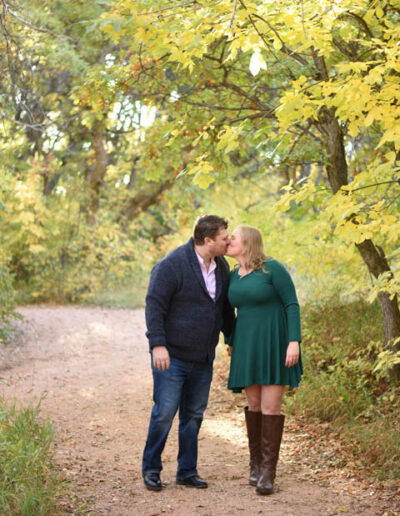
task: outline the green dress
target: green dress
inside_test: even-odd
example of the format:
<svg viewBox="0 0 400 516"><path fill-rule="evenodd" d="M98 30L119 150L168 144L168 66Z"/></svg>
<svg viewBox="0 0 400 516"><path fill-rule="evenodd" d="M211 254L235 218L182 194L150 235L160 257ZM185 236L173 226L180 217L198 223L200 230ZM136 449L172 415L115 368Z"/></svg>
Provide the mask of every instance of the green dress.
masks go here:
<svg viewBox="0 0 400 516"><path fill-rule="evenodd" d="M235 392L240 392L243 388L254 384L263 385L289 385L296 388L301 380L302 370L301 355L297 364L289 368L285 366L286 353L289 341L301 341L300 318L299 306L294 285L290 276L286 269L276 259L267 259L264 263L265 273L261 268L241 277L236 269L231 272L228 296L231 305L237 308L237 318L234 332L231 338L232 352L228 388Z"/></svg>

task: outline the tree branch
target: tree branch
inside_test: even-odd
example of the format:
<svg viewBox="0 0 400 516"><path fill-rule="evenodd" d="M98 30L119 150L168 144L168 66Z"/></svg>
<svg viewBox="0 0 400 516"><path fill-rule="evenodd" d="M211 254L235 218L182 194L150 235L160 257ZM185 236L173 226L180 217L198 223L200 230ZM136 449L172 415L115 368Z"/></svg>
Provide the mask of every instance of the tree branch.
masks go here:
<svg viewBox="0 0 400 516"><path fill-rule="evenodd" d="M219 122L213 123L212 125L216 127L219 127L226 124L230 124L238 122L245 120L260 118L264 117L265 118L273 118L273 110L271 110L270 115L272 116L268 116L264 113L266 112L260 113L256 113L249 115L235 118L231 119L224 119Z"/></svg>
<svg viewBox="0 0 400 516"><path fill-rule="evenodd" d="M229 82L225 80L224 80L221 86L225 86L239 94L241 96L253 102L262 109L266 109L267 107L260 102L258 98L250 95L240 87L235 84Z"/></svg>
<svg viewBox="0 0 400 516"><path fill-rule="evenodd" d="M138 15L136 16L143 16L153 14L157 14L163 12L172 10L177 9L191 5L196 3L196 0L189 0L191 1L181 3L181 4L174 5L157 10L153 11L149 11L136 14Z"/></svg>
<svg viewBox="0 0 400 516"><path fill-rule="evenodd" d="M190 12L195 12L202 9L211 7L220 3L220 0L217 1L211 4L203 5L197 3L199 2L193 2L192 1L193 5L199 4L193 8L188 10L182 11L179 13L174 13L165 15L159 14L159 18L163 20L172 17L177 15L175 14L183 14L181 13L187 14ZM142 15L149 14L151 13L142 13Z"/></svg>
<svg viewBox="0 0 400 516"><path fill-rule="evenodd" d="M373 35L366 21L362 17L355 13L350 11L348 11L338 16L338 19L344 19L347 17L351 17L358 21L361 26L363 27L364 31L367 35L369 38L373 38Z"/></svg>
<svg viewBox="0 0 400 516"><path fill-rule="evenodd" d="M309 128L311 127L312 123L308 122L308 127L303 129L301 133L298 135L297 136L291 146L286 157L283 161L284 164L295 149L296 148L298 143L301 139L301 138L307 134L308 134Z"/></svg>
<svg viewBox="0 0 400 516"><path fill-rule="evenodd" d="M38 27L34 25L30 22L26 20L14 11L10 9L5 0L1 0L4 7L5 13L9 13L21 23L31 29L41 33L47 33L59 39L66 39L74 43L76 42L69 36L64 35L60 35L48 29L42 27Z"/></svg>
<svg viewBox="0 0 400 516"><path fill-rule="evenodd" d="M257 110L253 107L233 107L223 106L213 105L205 103L190 101L186 99L182 96L179 100L188 104L191 105L207 108L211 110L236 111L249 110L254 111ZM268 109L264 109L261 111L271 111ZM256 109L259 110L261 109Z"/></svg>
<svg viewBox="0 0 400 516"><path fill-rule="evenodd" d="M128 203L118 215L116 220L125 228L130 221L131 221L142 212L146 210L151 206L156 203L159 198L164 192L172 187L174 183L175 175L172 173L164 182L148 185L148 187L141 190L133 197L128 202Z"/></svg>
<svg viewBox="0 0 400 516"><path fill-rule="evenodd" d="M373 184L367 185L353 189L351 189L351 192L354 192L362 189L375 187L386 184L390 184L397 183L400 185L400 179L397 179L393 180L380 182Z"/></svg>
<svg viewBox="0 0 400 516"><path fill-rule="evenodd" d="M230 26L233 37L235 37L235 33L233 25L234 20L236 11L237 10L237 6L238 0L234 0L234 3L233 10L230 22Z"/></svg>
<svg viewBox="0 0 400 516"><path fill-rule="evenodd" d="M293 51L288 48L276 29L266 20L261 16L257 14L253 14L254 17L259 19L265 23L276 36L278 38L282 45L281 51L285 53L287 55L293 58L305 66L309 66L309 64L305 58L304 58L299 54Z"/></svg>
<svg viewBox="0 0 400 516"><path fill-rule="evenodd" d="M2 111L0 111L0 117L5 119L20 126L31 129L36 130L43 130L43 129L51 124L50 122L45 124L43 123L31 124L23 122L20 122L8 116Z"/></svg>
<svg viewBox="0 0 400 516"><path fill-rule="evenodd" d="M295 124L295 128L296 127L313 138L320 143L323 144L323 140L318 136L308 129L310 128L312 124L307 128L303 128L300 124Z"/></svg>
<svg viewBox="0 0 400 516"><path fill-rule="evenodd" d="M280 63L280 61L271 45L270 44L259 30L251 16L252 15L248 15L248 18L254 29L257 33L260 38L275 58L276 62ZM290 68L286 66L286 68L290 77L295 81L295 77ZM241 4L244 9L247 9L246 5L244 4L243 0L240 0Z"/></svg>

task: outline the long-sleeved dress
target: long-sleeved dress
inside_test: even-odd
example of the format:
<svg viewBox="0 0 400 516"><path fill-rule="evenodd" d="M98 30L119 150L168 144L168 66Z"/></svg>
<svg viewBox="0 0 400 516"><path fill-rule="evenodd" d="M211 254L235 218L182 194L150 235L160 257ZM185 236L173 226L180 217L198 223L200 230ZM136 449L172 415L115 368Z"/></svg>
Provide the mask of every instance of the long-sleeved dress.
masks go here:
<svg viewBox="0 0 400 516"><path fill-rule="evenodd" d="M231 272L228 296L231 305L237 308L237 317L235 329L231 339L232 351L228 388L239 393L243 388L254 384L265 385L289 385L296 388L301 380L302 370L301 354L298 363L291 367L286 367L285 363L287 348L290 341L301 341L300 318L300 312L294 284L287 270L276 259L267 259L264 263L264 269L259 269L241 277L236 269Z"/></svg>

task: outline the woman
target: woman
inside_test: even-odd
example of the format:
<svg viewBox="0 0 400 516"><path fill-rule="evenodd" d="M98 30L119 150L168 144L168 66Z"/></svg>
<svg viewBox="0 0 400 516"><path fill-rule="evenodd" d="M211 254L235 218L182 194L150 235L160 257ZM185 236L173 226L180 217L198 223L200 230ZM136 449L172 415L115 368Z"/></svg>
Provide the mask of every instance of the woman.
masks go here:
<svg viewBox="0 0 400 516"><path fill-rule="evenodd" d="M230 303L237 308L237 321L228 351L231 356L231 362L228 386L234 393L245 389L248 405L245 410L245 417L249 443L250 457L250 485L256 485L258 494L272 494L285 416L281 414L281 404L286 384L296 388L301 380L302 370L300 351L300 313L294 285L288 272L278 261L264 256L262 237L258 230L250 226L240 225L233 231L226 255L236 258L239 266L231 272L228 295Z"/></svg>

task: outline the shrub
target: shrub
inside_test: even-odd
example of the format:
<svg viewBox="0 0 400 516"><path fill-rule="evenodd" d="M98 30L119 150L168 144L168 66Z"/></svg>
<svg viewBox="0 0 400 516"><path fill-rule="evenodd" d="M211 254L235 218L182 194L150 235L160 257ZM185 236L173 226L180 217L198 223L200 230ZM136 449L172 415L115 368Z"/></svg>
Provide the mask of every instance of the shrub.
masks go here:
<svg viewBox="0 0 400 516"><path fill-rule="evenodd" d="M52 456L51 445L53 437L53 430L49 421L38 422L39 406L25 408L21 410L6 405L4 401L0 400L0 514L17 514L23 516L47 515L56 514L56 501L60 491L60 484L51 461Z"/></svg>
<svg viewBox="0 0 400 516"><path fill-rule="evenodd" d="M350 442L354 444L354 452L367 465L375 467L376 476L384 478L400 476L400 446L395 415L400 407L400 388L392 385L376 370L376 364L383 347L384 332L379 304L370 305L363 301L342 304L331 300L324 305L314 306L308 305L303 308L303 330L304 340L302 345L304 368L305 372L301 386L286 399L287 407L292 412L330 422L332 430L339 431Z"/></svg>
<svg viewBox="0 0 400 516"><path fill-rule="evenodd" d="M15 291L13 285L13 278L7 266L3 257L0 251L0 342L9 336L11 330L10 321L15 314L14 312L15 304Z"/></svg>

